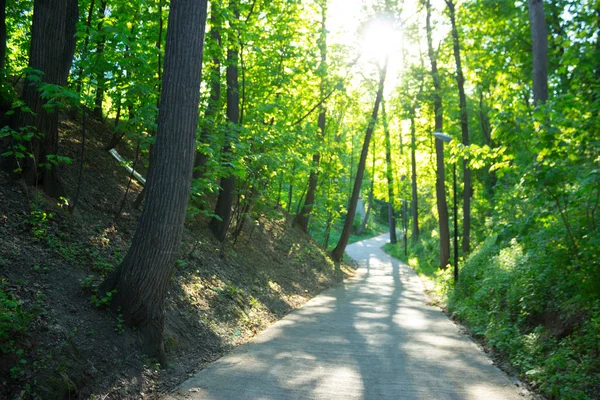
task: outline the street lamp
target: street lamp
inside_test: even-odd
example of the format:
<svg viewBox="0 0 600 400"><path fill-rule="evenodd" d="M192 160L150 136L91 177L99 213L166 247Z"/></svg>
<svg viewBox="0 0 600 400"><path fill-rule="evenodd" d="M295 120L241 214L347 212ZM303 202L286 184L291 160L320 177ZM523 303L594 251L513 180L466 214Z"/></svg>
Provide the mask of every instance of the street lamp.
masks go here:
<svg viewBox="0 0 600 400"><path fill-rule="evenodd" d="M456 165L456 161L453 164L453 214L454 236L453 242L454 252L454 283L456 284L458 281L458 239L457 216L457 202ZM451 141L452 137L446 134L439 132L434 132L433 134L436 138L443 142L447 143Z"/></svg>

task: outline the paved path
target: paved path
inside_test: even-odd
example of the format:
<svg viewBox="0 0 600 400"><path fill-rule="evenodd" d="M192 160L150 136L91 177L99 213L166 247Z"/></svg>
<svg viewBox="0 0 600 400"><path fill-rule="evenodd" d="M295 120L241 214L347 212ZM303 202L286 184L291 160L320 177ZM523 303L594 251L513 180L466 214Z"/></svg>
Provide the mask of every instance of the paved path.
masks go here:
<svg viewBox="0 0 600 400"><path fill-rule="evenodd" d="M271 399L275 400L300 399L395 399L467 399L500 400L523 399L518 389L507 376L493 365L486 355L439 310L426 304L422 285L413 270L385 254L380 248L388 238L383 235L347 247L347 253L360 264L357 276L321 294L270 327L247 344L239 347L230 354L215 362L184 383L170 399Z"/></svg>

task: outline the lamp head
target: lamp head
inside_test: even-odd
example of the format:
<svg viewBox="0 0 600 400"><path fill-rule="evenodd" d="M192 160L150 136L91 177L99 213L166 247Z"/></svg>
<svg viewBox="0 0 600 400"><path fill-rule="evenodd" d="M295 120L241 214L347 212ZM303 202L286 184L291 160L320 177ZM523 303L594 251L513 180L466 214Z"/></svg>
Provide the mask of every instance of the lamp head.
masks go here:
<svg viewBox="0 0 600 400"><path fill-rule="evenodd" d="M439 132L434 132L433 135L438 139L444 142L450 142L452 139L452 137L446 134Z"/></svg>

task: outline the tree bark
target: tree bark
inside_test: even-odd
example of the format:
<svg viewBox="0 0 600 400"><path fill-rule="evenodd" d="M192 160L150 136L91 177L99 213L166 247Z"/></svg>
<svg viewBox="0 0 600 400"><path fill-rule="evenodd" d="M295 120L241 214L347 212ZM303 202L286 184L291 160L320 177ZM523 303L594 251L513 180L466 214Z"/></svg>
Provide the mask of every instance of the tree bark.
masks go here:
<svg viewBox="0 0 600 400"><path fill-rule="evenodd" d="M318 150L313 154L312 167L309 178L309 183L305 201L301 211L296 216L293 223L304 232L308 232L308 227L310 215L314 206L317 185L318 183L318 171L321 155ZM320 84L320 94L321 98L325 98L326 94L327 84L326 80L327 76L327 40L326 20L327 10L326 3L321 4L322 17L319 45L321 60L319 68L321 81ZM320 134L319 141L321 142L325 139L326 119L326 108L323 101L319 107L318 125Z"/></svg>
<svg viewBox="0 0 600 400"><path fill-rule="evenodd" d="M5 61L6 55L7 41L6 18L6 0L0 0L0 71L4 70L6 66Z"/></svg>
<svg viewBox="0 0 600 400"><path fill-rule="evenodd" d="M412 228L412 240L414 244L418 241L419 233L418 206L417 174L416 157L416 129L414 113L414 109L410 119L411 127L411 180L412 200L411 204L413 221Z"/></svg>
<svg viewBox="0 0 600 400"><path fill-rule="evenodd" d="M229 135L230 139L226 138L222 153L225 162L233 156L232 151L232 142L237 136L236 130L239 123L240 112L239 103L239 96L238 61L239 55L236 43L230 43L227 53L227 67L226 71L227 89L227 117L230 124L230 128L234 131ZM232 173L228 173L227 175L221 178L220 185L221 189L217 201L214 212L215 216L211 220L209 226L211 230L217 239L222 242L225 240L228 228L230 223L235 189L235 177ZM230 0L229 7L233 10L234 20L232 29L236 29L235 24L239 21L240 13L238 0Z"/></svg>
<svg viewBox="0 0 600 400"><path fill-rule="evenodd" d="M85 35L83 47L81 53L81 58L89 56L87 52L89 46L90 32L93 15L95 4L95 0L91 0L89 5L87 18ZM82 87L83 81L83 65L80 64L78 71L77 78L77 84L76 89L77 93L81 94Z"/></svg>
<svg viewBox="0 0 600 400"><path fill-rule="evenodd" d="M29 67L43 72L40 82L62 86L66 85L74 54L76 25L78 14L77 0L35 0L34 5L34 12L32 20ZM20 113L16 123L17 127L33 126L41 136L31 139L31 152L34 156L27 160L23 172L26 182L31 185L42 184L45 192L52 197L58 197L64 194L59 181L57 167L48 161L47 155L57 155L58 147L58 110L49 110L43 107L48 102L41 97L38 84L26 78L23 90L22 97L23 101L34 113Z"/></svg>
<svg viewBox="0 0 600 400"><path fill-rule="evenodd" d="M221 36L222 22L222 13L217 2L212 2L210 22L211 27L207 49L212 55L212 62L209 73L210 89L210 94L208 102L201 125L200 141L203 145L210 143L210 137L214 130L216 119L220 109L221 93L221 54L222 40ZM194 168L194 178L199 178L203 175L208 158L208 155L198 150L196 154Z"/></svg>
<svg viewBox="0 0 600 400"><path fill-rule="evenodd" d="M449 260L449 228L448 213L445 189L445 180L443 154L443 145L439 140L435 140L437 173L436 171L436 196L439 221L440 251L440 268L445 269ZM431 64L431 71L434 87L433 99L434 101L435 125L435 131L439 132L443 132L443 113L441 93L441 84L437 66L437 58L433 48L431 18L431 5L430 0L425 0L426 12L426 32L428 47L428 53Z"/></svg>
<svg viewBox="0 0 600 400"><path fill-rule="evenodd" d="M374 191L375 169L376 157L376 141L373 139L372 162L371 179L369 192L367 206L363 220L359 228L356 233L359 235L363 233L367 226L372 208L373 197Z"/></svg>
<svg viewBox="0 0 600 400"><path fill-rule="evenodd" d="M548 31L544 13L543 0L529 0L528 4L530 24L530 28L532 40L533 76L534 105L538 106L546 103L548 96Z"/></svg>
<svg viewBox="0 0 600 400"><path fill-rule="evenodd" d="M461 126L462 138L462 143L465 147L469 145L468 120L468 114L464 84L465 79L463 75L460 52L460 42L456 23L455 6L453 0L446 0L450 17L453 42L453 49L456 65L456 77L459 93L459 102ZM463 228L462 249L464 255L468 254L470 250L471 205L470 204L472 194L471 171L468 165L468 161L465 157L463 160L463 181L464 185L463 196Z"/></svg>
<svg viewBox="0 0 600 400"><path fill-rule="evenodd" d="M386 161L386 170L388 190L388 217L390 241L391 245L397 243L394 209L394 184L392 163L391 154L391 141L386 112L385 107L385 100L382 99L381 107L382 109L382 119L385 139Z"/></svg>
<svg viewBox="0 0 600 400"><path fill-rule="evenodd" d="M348 208L342 233L337 245L331 253L331 257L336 263L342 260L350 235L356 211L358 198L361 188L369 145L376 123L379 107L383 97L383 91L387 70L387 58L380 72L379 84L374 106L371 117L368 124L359 162L353 189Z"/></svg>
<svg viewBox="0 0 600 400"><path fill-rule="evenodd" d="M100 34L100 37L96 47L96 59L97 67L100 69L97 74L97 84L95 100L95 104L93 112L94 116L99 119L103 119L103 104L104 92L105 78L101 60L103 56L104 48L106 39L104 34ZM98 32L101 32L107 4L107 1L102 1L99 9L98 18L98 27L97 25Z"/></svg>
<svg viewBox="0 0 600 400"><path fill-rule="evenodd" d="M162 364L167 364L163 343L164 313L164 301L181 237L191 184L197 123L204 34L207 10L207 0L171 0L169 22L167 31L165 61L156 140L151 155L147 186L148 195L131 247L122 263L99 287L100 295L116 289L111 306L113 310L120 309L127 323L138 327L144 351L151 356L156 356Z"/></svg>

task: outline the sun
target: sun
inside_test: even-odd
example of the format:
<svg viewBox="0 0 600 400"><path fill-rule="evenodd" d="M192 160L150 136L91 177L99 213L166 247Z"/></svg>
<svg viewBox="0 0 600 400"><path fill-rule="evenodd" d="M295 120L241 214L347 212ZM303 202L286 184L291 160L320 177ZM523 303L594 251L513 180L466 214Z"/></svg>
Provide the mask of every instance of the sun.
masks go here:
<svg viewBox="0 0 600 400"><path fill-rule="evenodd" d="M393 21L389 18L377 18L368 22L362 31L361 40L361 57L366 61L373 61L380 65L382 65L386 58L389 58L397 52L398 44L401 39L399 30L395 28Z"/></svg>

